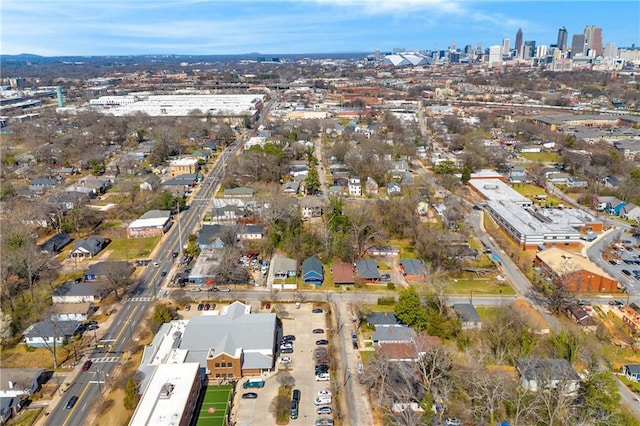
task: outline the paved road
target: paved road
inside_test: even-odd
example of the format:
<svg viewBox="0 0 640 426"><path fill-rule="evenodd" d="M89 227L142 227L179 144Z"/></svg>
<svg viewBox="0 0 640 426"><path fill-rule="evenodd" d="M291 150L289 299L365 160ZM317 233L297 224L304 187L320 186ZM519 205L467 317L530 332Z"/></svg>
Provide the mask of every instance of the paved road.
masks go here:
<svg viewBox="0 0 640 426"><path fill-rule="evenodd" d="M180 213L179 226L173 226L163 238L155 251L156 255L154 261L160 263L159 267L148 266L135 288L129 294L129 301L121 305L101 342L113 346L106 352L96 348L88 355L88 359L94 359L94 365L86 372L80 371L63 398L47 418L46 424L53 426L81 425L87 423L87 418L95 406L99 405L100 395L106 386L110 385L110 380L121 360L123 353L130 348L130 344L136 333L137 325L141 324L153 299L160 293L165 279L160 276L162 271L170 271L176 267L172 255L173 251L181 251L181 242L186 241L186 237L195 231L200 222L211 197L221 178L224 165L228 158L236 153L240 146L240 138L225 150L221 155L201 184L190 208ZM64 409L68 399L73 395L78 396L79 400L71 410Z"/></svg>

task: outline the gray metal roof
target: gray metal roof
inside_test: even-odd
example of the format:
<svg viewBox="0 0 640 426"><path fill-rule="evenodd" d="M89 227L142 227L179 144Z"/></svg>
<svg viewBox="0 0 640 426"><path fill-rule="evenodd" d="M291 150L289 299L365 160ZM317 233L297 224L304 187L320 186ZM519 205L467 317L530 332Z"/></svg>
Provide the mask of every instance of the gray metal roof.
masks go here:
<svg viewBox="0 0 640 426"><path fill-rule="evenodd" d="M481 321L480 317L474 306L471 304L465 303L457 304L451 305L456 314L460 319L461 321L466 322L471 322L480 323Z"/></svg>
<svg viewBox="0 0 640 426"><path fill-rule="evenodd" d="M552 380L580 380L579 376L571 366L567 360L563 359L521 359L516 362L517 370L528 380L539 380L543 379Z"/></svg>
<svg viewBox="0 0 640 426"><path fill-rule="evenodd" d="M276 315L271 313L262 313L250 314L245 311L246 306L238 302L234 302L223 315L207 315L197 316L190 320L185 329L180 348L189 350L186 361L190 363L194 361L206 365L207 354L225 353L235 355L237 349L242 349L244 356L242 369L273 368L273 358L258 352L274 354L275 342Z"/></svg>
<svg viewBox="0 0 640 426"><path fill-rule="evenodd" d="M399 261L399 263L402 267L404 274L409 275L422 275L426 277L427 273L426 269L423 262L418 259L404 259Z"/></svg>
<svg viewBox="0 0 640 426"><path fill-rule="evenodd" d="M379 279L380 276L376 262L373 260L358 260L356 262L357 276L361 278L370 279Z"/></svg>
<svg viewBox="0 0 640 426"><path fill-rule="evenodd" d="M68 296L102 296L107 290L107 286L99 283L86 284L86 283L67 282L67 283L61 285L53 292L53 296L57 296L61 297Z"/></svg>
<svg viewBox="0 0 640 426"><path fill-rule="evenodd" d="M403 342L412 342L415 338L415 331L408 327L404 326L378 326L372 336L372 340L380 342L388 341Z"/></svg>

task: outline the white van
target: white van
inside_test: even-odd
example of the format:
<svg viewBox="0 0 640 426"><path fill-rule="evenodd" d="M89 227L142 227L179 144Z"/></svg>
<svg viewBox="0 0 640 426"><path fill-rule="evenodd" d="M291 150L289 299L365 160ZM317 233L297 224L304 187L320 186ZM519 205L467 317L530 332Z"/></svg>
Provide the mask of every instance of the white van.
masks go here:
<svg viewBox="0 0 640 426"><path fill-rule="evenodd" d="M320 396L315 398L315 405L328 405L332 403L332 397L330 396Z"/></svg>

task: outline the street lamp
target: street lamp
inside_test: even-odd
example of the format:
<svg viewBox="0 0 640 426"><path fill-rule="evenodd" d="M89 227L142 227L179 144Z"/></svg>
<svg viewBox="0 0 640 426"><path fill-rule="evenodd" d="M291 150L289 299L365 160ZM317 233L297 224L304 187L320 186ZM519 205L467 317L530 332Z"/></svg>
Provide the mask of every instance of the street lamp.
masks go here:
<svg viewBox="0 0 640 426"><path fill-rule="evenodd" d="M103 393L102 383L100 379L99 373L103 373L104 382L106 382L106 373L98 369L93 373L95 374L97 383L98 383L100 395L101 394Z"/></svg>

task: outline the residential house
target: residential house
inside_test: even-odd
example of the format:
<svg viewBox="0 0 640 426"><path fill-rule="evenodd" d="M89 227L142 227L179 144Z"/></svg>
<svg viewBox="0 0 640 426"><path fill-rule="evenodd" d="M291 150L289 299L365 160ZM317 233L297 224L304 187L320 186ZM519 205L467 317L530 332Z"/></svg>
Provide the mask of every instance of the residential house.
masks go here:
<svg viewBox="0 0 640 426"><path fill-rule="evenodd" d="M67 245L72 241L71 237L66 233L58 233L50 238L39 246L42 250L51 253L58 253Z"/></svg>
<svg viewBox="0 0 640 426"><path fill-rule="evenodd" d="M285 183L282 185L282 189L283 193L290 194L297 194L299 191L300 185L300 181L293 180Z"/></svg>
<svg viewBox="0 0 640 426"><path fill-rule="evenodd" d="M386 190L388 195L391 196L401 195L402 194L402 190L401 185L395 182L389 182L386 186Z"/></svg>
<svg viewBox="0 0 640 426"><path fill-rule="evenodd" d="M635 205L631 203L625 205L621 211L621 216L627 220L635 220L635 221L640 223L640 207Z"/></svg>
<svg viewBox="0 0 640 426"><path fill-rule="evenodd" d="M620 179L618 177L614 176L607 176L603 178L602 177L602 182L605 188L615 189L619 187L620 183Z"/></svg>
<svg viewBox="0 0 640 426"><path fill-rule="evenodd" d="M372 178L371 177L367 177L365 184L365 189L368 195L378 195L379 191L379 186L377 182Z"/></svg>
<svg viewBox="0 0 640 426"><path fill-rule="evenodd" d="M55 345L60 346L64 345L75 334L81 322L76 321L57 321L45 320L31 325L25 330L23 339L27 346L34 347L47 347Z"/></svg>
<svg viewBox="0 0 640 426"><path fill-rule="evenodd" d="M89 284L81 282L70 281L63 284L56 288L52 295L52 304L87 303L98 303L111 292L106 284L100 283L93 283Z"/></svg>
<svg viewBox="0 0 640 426"><path fill-rule="evenodd" d="M376 327L375 331L372 335L372 341L374 346L378 346L391 343L406 343L410 344L414 342L416 337L416 332L412 329L404 325L388 327L382 326Z"/></svg>
<svg viewBox="0 0 640 426"><path fill-rule="evenodd" d="M255 197L255 190L251 188L247 187L238 187L234 188L230 188L223 191L223 197L228 198L250 198Z"/></svg>
<svg viewBox="0 0 640 426"><path fill-rule="evenodd" d="M417 335L414 341L410 343L391 343L384 341L375 349L383 355L385 360L389 362L416 362L432 347L442 346L443 344L442 340L436 336Z"/></svg>
<svg viewBox="0 0 640 426"><path fill-rule="evenodd" d="M630 140L615 141L613 144L615 149L622 154L625 160L634 161L636 157L640 155L640 141L636 140L628 139Z"/></svg>
<svg viewBox="0 0 640 426"><path fill-rule="evenodd" d="M88 302L84 303L60 303L52 305L50 319L54 321L77 321L82 322L88 319L94 311L94 307Z"/></svg>
<svg viewBox="0 0 640 426"><path fill-rule="evenodd" d="M8 420L15 416L26 407L31 402L29 396L35 394L46 381L49 376L43 368L0 368L0 424L6 424Z"/></svg>
<svg viewBox="0 0 640 426"><path fill-rule="evenodd" d="M588 182L586 179L578 177L573 176L569 176L569 177L566 182L567 187L572 188L584 188L588 187Z"/></svg>
<svg viewBox="0 0 640 426"><path fill-rule="evenodd" d="M526 174L526 170L524 166L512 166L509 172L508 179L509 183L526 183L527 181Z"/></svg>
<svg viewBox="0 0 640 426"><path fill-rule="evenodd" d="M380 327L389 327L402 326L402 323L393 312L372 312L366 316L366 320L367 324L375 328Z"/></svg>
<svg viewBox="0 0 640 426"><path fill-rule="evenodd" d="M127 228L127 238L143 238L161 236L165 234L169 230L173 223L171 216L171 212L168 210L149 210L138 219L131 222Z"/></svg>
<svg viewBox="0 0 640 426"><path fill-rule="evenodd" d="M65 191L62 193L58 194L54 197L50 198L49 203L50 204L60 208L64 212L87 205L91 199L86 193L75 191Z"/></svg>
<svg viewBox="0 0 640 426"><path fill-rule="evenodd" d="M35 178L31 179L29 186L29 191L36 193L43 193L56 186L60 184L60 180L54 178L50 178L44 177L46 178Z"/></svg>
<svg viewBox="0 0 640 426"><path fill-rule="evenodd" d="M340 196L345 195L345 191L344 186L337 185L333 185L329 187L328 192L330 196Z"/></svg>
<svg viewBox="0 0 640 426"><path fill-rule="evenodd" d="M311 284L317 286L321 286L323 282L324 278L324 273L323 266L319 259L313 256L304 260L302 264L302 279L305 284Z"/></svg>
<svg viewBox="0 0 640 426"><path fill-rule="evenodd" d="M414 283L426 283L427 279L427 271L423 261L418 259L402 259L399 261L400 269L404 277L407 282Z"/></svg>
<svg viewBox="0 0 640 426"><path fill-rule="evenodd" d="M349 195L354 196L361 196L362 194L362 188L361 181L359 177L351 176L348 180L348 189Z"/></svg>
<svg viewBox="0 0 640 426"><path fill-rule="evenodd" d="M452 305L452 309L458 318L461 322L463 330L477 329L478 330L482 328L482 322L479 315L477 311L473 305L469 303L460 303Z"/></svg>
<svg viewBox="0 0 640 426"><path fill-rule="evenodd" d="M272 261L271 268L273 271L274 279L283 280L288 278L297 276L297 263L295 259L288 258L283 256L275 256Z"/></svg>
<svg viewBox="0 0 640 426"><path fill-rule="evenodd" d="M566 308L566 312L567 316L576 322L583 330L593 332L597 331L597 324L593 318L589 315L585 309L576 303L572 303Z"/></svg>
<svg viewBox="0 0 640 426"><path fill-rule="evenodd" d="M227 222L234 223L245 216L245 210L241 207L231 204L220 207L214 207L210 214L211 219L211 223L220 223Z"/></svg>
<svg viewBox="0 0 640 426"><path fill-rule="evenodd" d="M161 187L161 181L160 177L154 174L150 174L143 179L139 186L140 190L145 191L154 191Z"/></svg>
<svg viewBox="0 0 640 426"><path fill-rule="evenodd" d="M594 207L599 211L604 211L610 213L617 206L621 206L617 209L621 210L624 206L624 202L613 196L599 196L594 199Z"/></svg>
<svg viewBox="0 0 640 426"><path fill-rule="evenodd" d="M566 185L571 177L568 173L562 172L558 172L560 173L550 173L547 178L548 182L555 184L559 184Z"/></svg>
<svg viewBox="0 0 640 426"><path fill-rule="evenodd" d="M580 377L566 359L521 359L516 361L516 370L519 374L522 387L527 390L535 392L540 389L555 388L559 387L561 392L566 395L572 395L576 393L580 386Z"/></svg>
<svg viewBox="0 0 640 426"><path fill-rule="evenodd" d="M93 236L83 240L76 240L73 248L69 254L69 258L91 258L95 256L107 245L109 241L103 238Z"/></svg>
<svg viewBox="0 0 640 426"><path fill-rule="evenodd" d="M40 388L46 379L45 369L37 368L0 368L0 398L7 398L26 397L35 394Z"/></svg>
<svg viewBox="0 0 640 426"><path fill-rule="evenodd" d="M212 225L203 225L198 233L197 244L200 249L220 249L224 247L226 242L235 232L232 227L218 224L214 224Z"/></svg>
<svg viewBox="0 0 640 426"><path fill-rule="evenodd" d="M398 256L400 252L399 246L380 246L376 245L378 246L373 246L368 248L366 252L370 256Z"/></svg>
<svg viewBox="0 0 640 426"><path fill-rule="evenodd" d="M265 230L264 231L264 226L260 225L252 224L247 224L249 225L240 226L237 231L236 235L238 240L242 241L245 240L258 240L263 238Z"/></svg>
<svg viewBox="0 0 640 426"><path fill-rule="evenodd" d="M370 283L380 282L380 276L376 262L373 260L368 259L366 260L358 260L355 262L356 266L356 274L358 278Z"/></svg>
<svg viewBox="0 0 640 426"><path fill-rule="evenodd" d="M354 275L353 270L353 265L349 263L343 262L338 262L331 265L331 270L333 277L334 285L354 285L355 283Z"/></svg>
<svg viewBox="0 0 640 426"><path fill-rule="evenodd" d="M299 162L292 161L290 165L290 176L294 178L299 178L303 179L307 177L308 176L309 170L308 166L305 161Z"/></svg>
<svg viewBox="0 0 640 426"><path fill-rule="evenodd" d="M110 179L103 177L90 176L86 176L78 180L76 187L88 188L92 190L96 195L104 194L112 186L112 182Z"/></svg>
<svg viewBox="0 0 640 426"><path fill-rule="evenodd" d="M640 364L626 364L622 366L622 372L627 378L628 379L635 382L640 382Z"/></svg>
<svg viewBox="0 0 640 426"><path fill-rule="evenodd" d="M106 262L100 262L90 265L84 273L82 278L86 282L104 282L109 281L110 274L117 275L120 279L123 275L130 276L133 272L133 268L127 261L110 261Z"/></svg>
<svg viewBox="0 0 640 426"><path fill-rule="evenodd" d="M193 187L198 183L202 181L203 177L199 174L185 174L167 180L162 183L163 189L168 191L177 196L184 196L190 194Z"/></svg>
<svg viewBox="0 0 640 426"><path fill-rule="evenodd" d="M323 212L323 208L322 199L318 197L312 196L304 196L300 201L301 210L301 214L303 219L308 219L316 217L321 217Z"/></svg>

